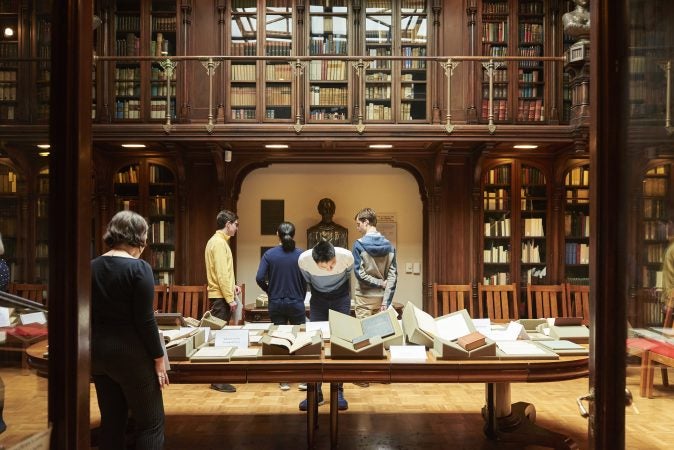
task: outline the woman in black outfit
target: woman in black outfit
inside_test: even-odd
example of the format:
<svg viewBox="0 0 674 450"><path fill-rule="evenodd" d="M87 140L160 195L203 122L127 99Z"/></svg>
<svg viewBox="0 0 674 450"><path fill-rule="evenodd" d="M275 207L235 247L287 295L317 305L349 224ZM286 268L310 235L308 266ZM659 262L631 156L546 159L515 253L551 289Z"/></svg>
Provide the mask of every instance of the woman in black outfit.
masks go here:
<svg viewBox="0 0 674 450"><path fill-rule="evenodd" d="M92 289L92 316L91 325L92 347L92 373L95 385L101 417L100 449L123 449L125 444L125 434L129 412L133 418L136 432L135 439L135 448L146 450L164 448L164 410L161 390L169 384L163 357L163 350L153 310L154 280L151 265L139 258L146 245L148 225L143 217L131 211L119 211L110 221L103 239L111 250L91 261Z"/></svg>

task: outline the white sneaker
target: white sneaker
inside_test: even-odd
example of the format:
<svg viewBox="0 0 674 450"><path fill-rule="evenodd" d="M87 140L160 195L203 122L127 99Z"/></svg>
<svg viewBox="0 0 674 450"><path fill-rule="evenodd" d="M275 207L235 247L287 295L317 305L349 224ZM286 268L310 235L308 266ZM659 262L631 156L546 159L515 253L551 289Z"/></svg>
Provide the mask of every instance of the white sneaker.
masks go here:
<svg viewBox="0 0 674 450"><path fill-rule="evenodd" d="M307 383L302 383L298 384L298 390L301 391L307 391Z"/></svg>
<svg viewBox="0 0 674 450"><path fill-rule="evenodd" d="M282 391L286 391L290 390L290 385L287 383L279 383L279 387Z"/></svg>

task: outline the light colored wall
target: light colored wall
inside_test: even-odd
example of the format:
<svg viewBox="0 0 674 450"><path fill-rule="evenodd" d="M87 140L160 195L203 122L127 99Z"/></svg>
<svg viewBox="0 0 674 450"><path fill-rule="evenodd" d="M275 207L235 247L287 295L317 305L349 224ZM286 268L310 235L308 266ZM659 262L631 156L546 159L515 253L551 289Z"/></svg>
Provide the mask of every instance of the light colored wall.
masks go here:
<svg viewBox="0 0 674 450"><path fill-rule="evenodd" d="M422 262L423 215L421 199L417 182L409 172L386 165L362 164L277 164L266 168L255 170L244 179L237 209L240 225L237 237L237 264L236 271L237 283L246 283L246 300L250 304L261 291L255 282L255 276L259 262L260 247L278 245L276 236L260 235L260 200L284 200L285 219L295 224L297 230L295 238L298 246L306 249L306 229L322 220L317 211L317 204L321 198L329 197L336 203L336 211L333 220L348 229L349 248L359 236L353 217L361 208L370 207L381 213L395 213L397 222L397 253L399 272L398 285L394 301L404 303L411 300L416 306L422 307L422 282L423 266L420 274L405 274L405 263Z"/></svg>

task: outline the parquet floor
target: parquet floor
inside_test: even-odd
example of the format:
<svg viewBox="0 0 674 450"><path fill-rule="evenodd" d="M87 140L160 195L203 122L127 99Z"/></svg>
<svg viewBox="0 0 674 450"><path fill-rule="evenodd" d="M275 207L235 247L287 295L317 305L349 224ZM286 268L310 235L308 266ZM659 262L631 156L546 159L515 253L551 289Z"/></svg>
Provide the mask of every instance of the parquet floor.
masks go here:
<svg viewBox="0 0 674 450"><path fill-rule="evenodd" d="M483 436L480 409L484 402L484 387L480 384L452 385L430 384L372 384L368 389L346 383L345 396L349 402L349 410L340 414L340 449L433 449L437 448L466 449L517 449L521 446L490 441ZM298 404L305 396L294 384L288 392L280 391L277 384L259 384L237 385L238 393L230 394L210 390L207 385L174 385L165 392L167 450L202 449L297 449L306 447L305 416L298 411ZM536 404L537 424L572 437L581 449L587 448L586 422L578 413L575 399L587 391L587 379L535 384L513 384L512 401L528 401ZM0 437L0 445L9 446L46 427L46 397L47 381L28 370L1 368L0 373L6 385L6 402L4 416L9 428ZM674 439L674 428L671 423L674 389L657 389L655 399L638 398L638 374L631 370L627 385L634 393L639 414L630 408L626 411L628 428L628 449L669 449ZM329 407L327 403L319 408L318 449L329 449ZM92 387L91 410L92 424L97 424L99 417L95 394Z"/></svg>

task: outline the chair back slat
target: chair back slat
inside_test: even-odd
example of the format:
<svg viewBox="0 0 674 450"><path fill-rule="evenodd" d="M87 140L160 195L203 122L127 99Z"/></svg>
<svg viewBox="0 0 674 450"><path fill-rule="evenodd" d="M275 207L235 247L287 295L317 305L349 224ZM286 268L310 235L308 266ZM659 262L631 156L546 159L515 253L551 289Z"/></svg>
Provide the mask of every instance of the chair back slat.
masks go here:
<svg viewBox="0 0 674 450"><path fill-rule="evenodd" d="M470 284L454 285L448 285L433 283L433 299L432 312L434 317L439 317L457 311L464 309L468 310L469 315L473 317L472 305L472 287Z"/></svg>
<svg viewBox="0 0 674 450"><path fill-rule="evenodd" d="M589 325L590 311L589 313L590 298L589 296L590 290L589 286L579 285L574 285L567 283L566 285L567 301L566 301L570 316L575 317L582 317L584 324Z"/></svg>
<svg viewBox="0 0 674 450"><path fill-rule="evenodd" d="M175 285L170 285L168 289L168 300L166 303L167 312L176 312L180 313L185 317L191 317L196 319L200 319L208 308L208 294L206 285L195 285L191 286Z"/></svg>
<svg viewBox="0 0 674 450"><path fill-rule="evenodd" d="M500 321L517 320L519 317L519 304L516 284L500 285L485 285L478 283L478 304L479 316L482 318L488 318L495 321Z"/></svg>
<svg viewBox="0 0 674 450"><path fill-rule="evenodd" d="M44 284L16 283L13 282L8 284L8 292L11 294L40 303L47 306L47 296L48 286Z"/></svg>
<svg viewBox="0 0 674 450"><path fill-rule="evenodd" d="M569 311L567 305L566 289L564 284L556 285L533 285L529 284L527 287L527 312L529 318L544 318L569 317Z"/></svg>
<svg viewBox="0 0 674 450"><path fill-rule="evenodd" d="M166 312L166 308L169 306L166 304L168 297L168 285L160 284L159 285L155 285L154 290L154 294L153 307L154 311L162 312Z"/></svg>

